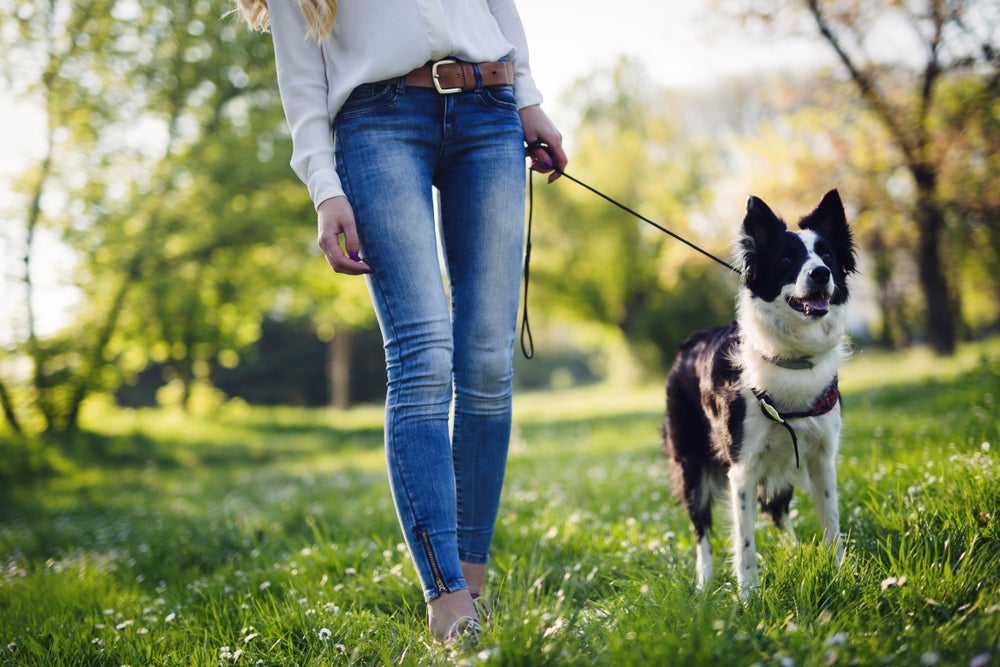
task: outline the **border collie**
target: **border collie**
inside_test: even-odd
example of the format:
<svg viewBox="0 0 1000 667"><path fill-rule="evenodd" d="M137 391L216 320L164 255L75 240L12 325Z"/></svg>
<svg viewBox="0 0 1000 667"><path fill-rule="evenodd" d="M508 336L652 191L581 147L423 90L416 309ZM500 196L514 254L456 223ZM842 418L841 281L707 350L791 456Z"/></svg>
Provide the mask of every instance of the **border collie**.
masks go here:
<svg viewBox="0 0 1000 667"><path fill-rule="evenodd" d="M811 487L827 547L835 549L838 564L843 556L838 514L835 461L842 426L837 368L847 356L844 330L848 297L847 277L856 270L856 249L839 194L831 189L814 210L800 220L797 231L789 230L762 200L750 196L738 246L742 280L737 299L737 320L727 326L703 330L682 343L667 382L667 410L663 428L664 444L677 494L688 510L697 540L697 586L702 591L711 580L713 567L709 535L712 524L712 498L728 487L732 517L732 546L739 596L744 600L760 585L754 532L757 503L795 541L788 514L794 484Z"/></svg>

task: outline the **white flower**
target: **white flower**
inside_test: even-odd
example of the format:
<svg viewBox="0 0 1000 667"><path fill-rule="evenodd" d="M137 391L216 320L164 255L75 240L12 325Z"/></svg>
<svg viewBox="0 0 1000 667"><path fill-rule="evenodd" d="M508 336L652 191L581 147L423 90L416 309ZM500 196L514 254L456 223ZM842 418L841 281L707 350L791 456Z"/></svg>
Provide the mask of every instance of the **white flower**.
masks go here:
<svg viewBox="0 0 1000 667"><path fill-rule="evenodd" d="M847 643L847 635L844 633L836 633L825 640L824 644L827 646L832 646L843 645Z"/></svg>
<svg viewBox="0 0 1000 667"><path fill-rule="evenodd" d="M325 641L330 638L332 633L329 629L325 628L321 628L318 632L318 636L321 641Z"/></svg>
<svg viewBox="0 0 1000 667"><path fill-rule="evenodd" d="M969 663L969 667L987 667L991 661L991 657L990 653L984 653L976 656L971 659Z"/></svg>

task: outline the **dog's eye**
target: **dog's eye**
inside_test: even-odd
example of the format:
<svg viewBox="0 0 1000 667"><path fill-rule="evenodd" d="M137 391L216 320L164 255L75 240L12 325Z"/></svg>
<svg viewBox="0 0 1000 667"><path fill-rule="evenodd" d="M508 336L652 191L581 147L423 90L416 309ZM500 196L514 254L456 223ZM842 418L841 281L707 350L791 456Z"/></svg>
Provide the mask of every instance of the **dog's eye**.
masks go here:
<svg viewBox="0 0 1000 667"><path fill-rule="evenodd" d="M834 258L831 252L822 252L820 255L820 259L825 263L830 264L834 259Z"/></svg>
<svg viewBox="0 0 1000 667"><path fill-rule="evenodd" d="M778 261L780 267L787 267L791 265L794 259L789 255L781 255Z"/></svg>

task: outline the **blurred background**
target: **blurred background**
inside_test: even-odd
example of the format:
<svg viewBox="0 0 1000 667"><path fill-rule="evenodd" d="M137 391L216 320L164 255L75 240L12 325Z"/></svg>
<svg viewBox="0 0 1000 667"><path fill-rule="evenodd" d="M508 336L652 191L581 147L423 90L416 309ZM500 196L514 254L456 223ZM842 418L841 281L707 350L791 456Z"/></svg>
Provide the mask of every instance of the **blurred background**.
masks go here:
<svg viewBox="0 0 1000 667"><path fill-rule="evenodd" d="M315 214L304 187L289 169L290 141L278 98L270 37L248 31L226 2L121 0L2 0L0 14L0 399L4 448L16 448L22 436L74 434L88 405L165 406L200 413L227 403L344 407L383 400L385 387L381 340L363 280L333 275L315 245ZM863 0L705 0L657 4L642 0L520 0L521 11L545 108L566 137L570 173L724 258L729 256L748 194L756 194L793 223L833 187L840 189L861 250L861 273L853 283L858 306L851 332L859 346L925 346L949 356L962 341L996 334L1000 316L1000 6L995 0L879 2ZM530 304L536 358L515 361L519 388L551 389L604 381L640 382L664 378L677 343L698 328L733 318L734 275L564 179L548 186L535 179Z"/></svg>

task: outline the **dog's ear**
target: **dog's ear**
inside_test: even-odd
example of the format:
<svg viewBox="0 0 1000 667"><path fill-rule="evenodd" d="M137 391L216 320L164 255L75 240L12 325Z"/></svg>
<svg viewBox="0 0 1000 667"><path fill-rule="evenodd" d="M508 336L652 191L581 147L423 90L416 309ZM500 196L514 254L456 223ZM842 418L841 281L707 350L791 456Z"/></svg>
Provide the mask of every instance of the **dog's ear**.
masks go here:
<svg viewBox="0 0 1000 667"><path fill-rule="evenodd" d="M786 226L760 198L751 195L747 200L746 211L743 223L743 233L740 243L742 254L740 259L744 284L748 285L756 279L758 258L760 254L768 244L769 239L786 230Z"/></svg>
<svg viewBox="0 0 1000 667"><path fill-rule="evenodd" d="M786 226L761 199L755 196L750 196L747 201L746 212L743 223L743 233L740 243L742 254L741 261L744 284L748 284L756 279L756 266L759 253L766 247L770 238L786 230Z"/></svg>
<svg viewBox="0 0 1000 667"><path fill-rule="evenodd" d="M751 239L758 248L766 246L768 239L786 230L786 224L775 215L765 202L755 196L749 196L747 203L747 209L743 224L744 234Z"/></svg>
<svg viewBox="0 0 1000 667"><path fill-rule="evenodd" d="M833 189L827 192L815 209L803 218L799 223L799 228L811 230L824 237L833 247L840 265L846 274L855 272L857 268L856 253L856 247L851 230L847 222L843 204L837 190Z"/></svg>

